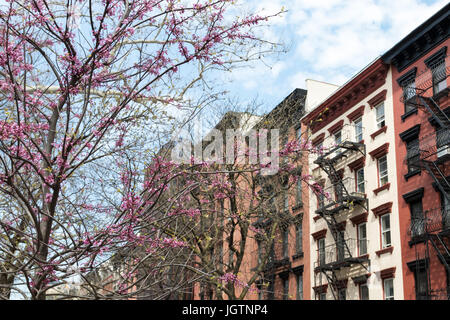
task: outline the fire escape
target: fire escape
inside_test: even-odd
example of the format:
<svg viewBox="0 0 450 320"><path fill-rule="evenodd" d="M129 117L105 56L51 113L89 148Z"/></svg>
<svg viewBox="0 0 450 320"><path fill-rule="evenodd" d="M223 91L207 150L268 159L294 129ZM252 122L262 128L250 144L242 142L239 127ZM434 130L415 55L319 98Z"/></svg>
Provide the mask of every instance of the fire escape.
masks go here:
<svg viewBox="0 0 450 320"><path fill-rule="evenodd" d="M450 72L450 62L447 56L427 69L415 79L415 85L409 88L400 101L411 105L427 113L431 116L429 120L435 125L437 131L419 138L418 149L408 155L406 161L408 166L428 173L434 181L433 185L441 194L442 203L440 207L426 210L412 219L409 234L415 244L416 264L416 271L420 268L426 272L425 288L422 288L418 299L441 299L450 300L450 214L450 126L449 87L447 83ZM431 273L437 270L429 265L430 254L434 251L445 268L447 275L447 284L431 285Z"/></svg>
<svg viewBox="0 0 450 320"><path fill-rule="evenodd" d="M368 202L364 190L358 190L357 182L351 178L343 178L338 169L341 166L353 157L365 156L366 151L365 144L361 141L357 141L351 129L354 126L344 126L339 141L334 141L333 146L325 151L314 161L325 173L331 182L331 186L324 189L325 195L320 199L318 208L315 212L326 221L327 226L333 237L334 243L321 246L319 244L318 255L318 260L315 264L315 271L320 277L320 283L322 286L322 275L325 276L335 300L340 299L339 293L339 289L342 279L339 279L339 274L346 273L356 265L361 265L365 270L369 272L370 266L370 261L367 256L358 256L358 248L360 244L357 239L352 239L345 236L341 226L344 221L338 222L337 216L341 213L352 209L358 206L363 207L367 212L368 206ZM315 285L318 285L317 276L315 276Z"/></svg>

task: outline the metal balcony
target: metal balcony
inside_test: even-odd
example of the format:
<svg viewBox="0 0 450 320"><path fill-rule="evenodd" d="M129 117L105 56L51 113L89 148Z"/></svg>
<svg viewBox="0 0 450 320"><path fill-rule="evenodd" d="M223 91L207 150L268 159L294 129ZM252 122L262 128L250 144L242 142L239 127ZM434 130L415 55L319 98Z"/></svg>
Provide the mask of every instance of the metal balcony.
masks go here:
<svg viewBox="0 0 450 320"><path fill-rule="evenodd" d="M448 114L442 110L438 103L439 100L443 97L448 96L450 90L448 84L448 78L450 75L450 61L449 56L445 56L445 61L429 67L416 77L414 81L403 89L403 94L400 100L409 109L419 108L431 114L431 115L441 128L445 128L450 129L450 118Z"/></svg>
<svg viewBox="0 0 450 320"><path fill-rule="evenodd" d="M324 189L324 194L319 196L318 210L316 210L316 214L334 214L351 207L356 204L360 204L366 201L365 189L367 185L367 181L362 181L358 182L353 178L348 177Z"/></svg>
<svg viewBox="0 0 450 320"><path fill-rule="evenodd" d="M353 124L346 124L340 131L340 135L336 136L335 134L331 135L324 139L321 150L312 156L312 162L319 165L325 161L330 161L335 162L347 158L352 152L358 151L365 155L364 132L364 127L356 126Z"/></svg>
<svg viewBox="0 0 450 320"><path fill-rule="evenodd" d="M445 232L450 231L450 206L446 206L428 210L424 212L422 217L415 218L411 219L411 224L409 228L408 233L412 238L424 236L426 234L440 232Z"/></svg>
<svg viewBox="0 0 450 320"><path fill-rule="evenodd" d="M369 260L366 254L360 256L359 253L360 248L364 247L366 251L368 247L368 240L361 240L350 238L326 246L322 249L317 249L317 259L314 265L316 271L320 271L335 270L351 266L355 264L359 264L370 261Z"/></svg>

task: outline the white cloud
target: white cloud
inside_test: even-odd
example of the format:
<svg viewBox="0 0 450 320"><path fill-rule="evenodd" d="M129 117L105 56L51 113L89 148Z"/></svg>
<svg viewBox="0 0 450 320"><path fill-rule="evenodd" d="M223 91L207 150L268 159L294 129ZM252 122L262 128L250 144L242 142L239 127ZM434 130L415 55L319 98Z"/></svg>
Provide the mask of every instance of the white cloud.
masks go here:
<svg viewBox="0 0 450 320"><path fill-rule="evenodd" d="M264 61L273 67L271 69L260 63L255 64L255 68L243 69L232 73L231 78L239 95L263 97L273 107L296 87L305 88L304 80L309 78L341 85L379 56L396 44L400 40L448 3L444 0L286 0L245 0L244 7L249 10L256 9L266 14L275 13L283 6L287 11L283 16L270 21L271 27L262 34L265 38L275 42L285 42L291 50L277 60Z"/></svg>

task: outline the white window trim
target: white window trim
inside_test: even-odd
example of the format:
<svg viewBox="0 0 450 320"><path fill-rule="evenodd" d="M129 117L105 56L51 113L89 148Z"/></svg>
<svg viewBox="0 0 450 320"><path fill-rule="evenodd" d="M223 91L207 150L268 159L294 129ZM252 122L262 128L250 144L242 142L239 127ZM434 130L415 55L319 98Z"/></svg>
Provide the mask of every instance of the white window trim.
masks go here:
<svg viewBox="0 0 450 320"><path fill-rule="evenodd" d="M394 278L388 278L383 280L384 298L386 300L394 300L395 295L394 281ZM394 294L394 295L390 296L387 296L387 292L386 285L387 281L391 281L392 283L392 287Z"/></svg>
<svg viewBox="0 0 450 320"><path fill-rule="evenodd" d="M382 249L384 249L392 246L391 227L390 214L388 213L389 214L385 214L380 217L381 233L381 239ZM384 231L383 224L383 220L386 216L389 220L389 229L385 230ZM390 235L390 243L388 244L385 243L385 239L384 234L386 234L389 233Z"/></svg>

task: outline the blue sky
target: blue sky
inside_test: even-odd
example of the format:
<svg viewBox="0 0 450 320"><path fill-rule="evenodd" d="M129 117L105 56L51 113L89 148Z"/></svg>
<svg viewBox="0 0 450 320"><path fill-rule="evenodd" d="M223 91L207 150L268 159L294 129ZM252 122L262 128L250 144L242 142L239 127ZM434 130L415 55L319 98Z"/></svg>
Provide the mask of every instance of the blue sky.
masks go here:
<svg viewBox="0 0 450 320"><path fill-rule="evenodd" d="M284 43L290 48L289 52L276 58L265 59L264 63L255 63L252 68L240 69L228 74L224 80L233 96L237 96L244 102L257 96L266 111L274 107L296 88L305 88L305 79L313 79L341 85L379 56L389 49L410 32L447 4L446 0L317 0L247 0L245 5L265 13L272 13L283 7L288 11L281 17L274 19L271 23L270 29L265 31L264 36L273 41Z"/></svg>

